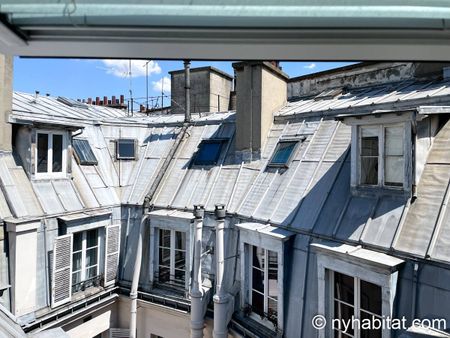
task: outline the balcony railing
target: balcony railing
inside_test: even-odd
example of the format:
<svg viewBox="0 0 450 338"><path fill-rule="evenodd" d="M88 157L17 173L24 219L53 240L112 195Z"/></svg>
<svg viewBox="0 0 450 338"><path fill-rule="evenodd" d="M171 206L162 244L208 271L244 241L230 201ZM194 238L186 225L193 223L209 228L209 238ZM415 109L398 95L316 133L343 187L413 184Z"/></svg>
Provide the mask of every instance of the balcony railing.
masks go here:
<svg viewBox="0 0 450 338"><path fill-rule="evenodd" d="M90 287L97 287L101 285L103 280L103 274L101 274L94 277L85 280L78 283L72 284L72 293L83 291Z"/></svg>

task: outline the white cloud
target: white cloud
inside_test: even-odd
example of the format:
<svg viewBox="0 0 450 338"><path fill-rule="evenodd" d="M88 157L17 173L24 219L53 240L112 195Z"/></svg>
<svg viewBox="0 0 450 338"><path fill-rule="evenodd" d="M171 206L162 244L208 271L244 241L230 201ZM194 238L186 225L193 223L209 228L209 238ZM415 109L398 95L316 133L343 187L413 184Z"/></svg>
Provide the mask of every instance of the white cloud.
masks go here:
<svg viewBox="0 0 450 338"><path fill-rule="evenodd" d="M131 77L140 77L146 75L146 64L148 61L148 75L161 73L161 69L158 63L154 61L140 60L131 60ZM106 73L119 77L127 77L129 74L129 60L104 59L102 62L105 66Z"/></svg>
<svg viewBox="0 0 450 338"><path fill-rule="evenodd" d="M316 64L314 63L310 63L312 64L305 65L304 68L310 69L314 69L316 66Z"/></svg>
<svg viewBox="0 0 450 338"><path fill-rule="evenodd" d="M152 80L153 90L159 93L162 91L162 88L166 94L167 93L171 91L171 79L168 77L166 76L157 81L153 81Z"/></svg>

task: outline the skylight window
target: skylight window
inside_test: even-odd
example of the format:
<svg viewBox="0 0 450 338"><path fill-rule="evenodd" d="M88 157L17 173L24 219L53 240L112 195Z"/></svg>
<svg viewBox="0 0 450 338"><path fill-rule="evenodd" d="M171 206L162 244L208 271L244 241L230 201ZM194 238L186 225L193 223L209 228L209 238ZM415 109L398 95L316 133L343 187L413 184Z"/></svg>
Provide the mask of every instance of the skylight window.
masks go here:
<svg viewBox="0 0 450 338"><path fill-rule="evenodd" d="M116 158L119 159L126 159L131 160L135 159L135 148L136 140L134 139L118 139L116 143Z"/></svg>
<svg viewBox="0 0 450 338"><path fill-rule="evenodd" d="M274 152L272 157L269 162L270 167L271 166L286 166L288 165L296 147L298 141L294 140L295 141L280 141L277 145Z"/></svg>
<svg viewBox="0 0 450 338"><path fill-rule="evenodd" d="M199 149L195 157L193 165L215 165L218 161L221 153L222 147L225 141L225 140L221 139L216 140L203 140L199 146Z"/></svg>
<svg viewBox="0 0 450 338"><path fill-rule="evenodd" d="M88 141L89 140L83 139L73 139L73 148L74 148L77 161L80 165L96 165L99 163L98 162L92 150Z"/></svg>

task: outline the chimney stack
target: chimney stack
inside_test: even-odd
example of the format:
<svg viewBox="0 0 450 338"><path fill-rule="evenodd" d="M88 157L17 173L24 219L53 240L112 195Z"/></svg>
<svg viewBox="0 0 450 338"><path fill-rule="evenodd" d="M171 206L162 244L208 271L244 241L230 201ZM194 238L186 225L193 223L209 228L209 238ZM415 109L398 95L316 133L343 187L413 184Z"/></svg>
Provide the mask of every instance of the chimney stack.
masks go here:
<svg viewBox="0 0 450 338"><path fill-rule="evenodd" d="M88 105L89 104L92 104L92 99L90 96L87 100Z"/></svg>
<svg viewBox="0 0 450 338"><path fill-rule="evenodd" d="M124 95L120 95L120 103L121 105L124 104Z"/></svg>
<svg viewBox="0 0 450 338"><path fill-rule="evenodd" d="M100 98L98 97L96 97L95 103L96 105L100 105Z"/></svg>
<svg viewBox="0 0 450 338"><path fill-rule="evenodd" d="M108 104L108 97L106 96L104 96L103 101L103 105L107 106Z"/></svg>
<svg viewBox="0 0 450 338"><path fill-rule="evenodd" d="M287 103L287 84L288 76L284 73L276 66L270 62L240 62L232 64L236 75L236 154L240 160L249 161L260 158L261 151L273 121L273 114L281 108Z"/></svg>
<svg viewBox="0 0 450 338"><path fill-rule="evenodd" d="M112 105L116 105L117 104L116 100L116 96L113 95L111 99L111 103Z"/></svg>

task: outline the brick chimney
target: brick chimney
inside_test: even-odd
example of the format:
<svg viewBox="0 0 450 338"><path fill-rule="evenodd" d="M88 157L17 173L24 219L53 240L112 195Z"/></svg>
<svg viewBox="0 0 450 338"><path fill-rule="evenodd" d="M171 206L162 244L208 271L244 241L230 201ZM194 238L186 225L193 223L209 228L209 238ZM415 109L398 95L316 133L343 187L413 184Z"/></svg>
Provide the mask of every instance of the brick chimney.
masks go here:
<svg viewBox="0 0 450 338"><path fill-rule="evenodd" d="M232 64L236 74L236 155L245 161L260 158L260 154L273 121L273 114L281 108L287 103L287 84L288 76L278 66L268 62L241 62Z"/></svg>
<svg viewBox="0 0 450 338"><path fill-rule="evenodd" d="M12 109L12 98L13 92L12 88L13 74L13 60L12 56L8 56L0 54L0 82L1 86L0 97L0 123L1 127L0 138L0 150L7 151L12 151L12 127L8 120L9 115Z"/></svg>

